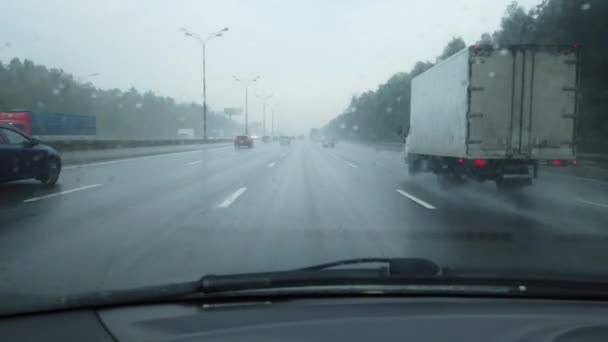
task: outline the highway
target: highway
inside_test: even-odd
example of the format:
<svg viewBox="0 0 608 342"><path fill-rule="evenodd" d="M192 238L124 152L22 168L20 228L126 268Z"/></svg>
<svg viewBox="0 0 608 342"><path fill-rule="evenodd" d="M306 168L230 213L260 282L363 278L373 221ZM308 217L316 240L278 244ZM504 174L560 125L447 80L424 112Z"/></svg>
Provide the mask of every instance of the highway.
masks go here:
<svg viewBox="0 0 608 342"><path fill-rule="evenodd" d="M236 150L230 145L200 150L66 166L56 187L48 189L33 180L0 185L0 293L26 296L30 294L57 295L87 291L127 288L196 279L205 274L280 270L346 258L369 257L426 257L444 266L495 269L521 268L573 272L607 272L603 261L608 259L608 183L541 172L536 184L518 193L498 193L493 183L472 183L445 190L440 189L433 175L408 176L400 152L376 147L340 142L332 150L308 141L295 141L289 146L257 142L255 148Z"/></svg>

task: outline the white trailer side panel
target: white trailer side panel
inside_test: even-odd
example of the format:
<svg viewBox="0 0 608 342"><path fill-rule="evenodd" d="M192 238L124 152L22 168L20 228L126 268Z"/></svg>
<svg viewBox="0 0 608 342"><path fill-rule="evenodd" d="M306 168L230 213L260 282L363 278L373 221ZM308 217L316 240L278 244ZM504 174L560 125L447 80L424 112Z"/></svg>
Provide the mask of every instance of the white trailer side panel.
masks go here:
<svg viewBox="0 0 608 342"><path fill-rule="evenodd" d="M467 102L469 50L465 49L412 80L410 126L410 131L407 138L408 152L416 154L460 157L466 153Z"/></svg>

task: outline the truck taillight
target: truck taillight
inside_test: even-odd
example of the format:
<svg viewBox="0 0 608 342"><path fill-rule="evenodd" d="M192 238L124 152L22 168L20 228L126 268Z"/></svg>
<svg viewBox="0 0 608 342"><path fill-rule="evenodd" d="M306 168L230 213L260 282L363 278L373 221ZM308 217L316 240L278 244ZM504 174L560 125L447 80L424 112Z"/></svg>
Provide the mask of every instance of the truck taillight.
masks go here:
<svg viewBox="0 0 608 342"><path fill-rule="evenodd" d="M562 161L560 160L553 160L552 163L553 166L562 166Z"/></svg>
<svg viewBox="0 0 608 342"><path fill-rule="evenodd" d="M475 159L474 161L474 165L478 167L483 167L487 165L487 164L486 160L482 159Z"/></svg>
<svg viewBox="0 0 608 342"><path fill-rule="evenodd" d="M458 163L460 164L464 164L464 159L460 158L459 160L458 158Z"/></svg>
<svg viewBox="0 0 608 342"><path fill-rule="evenodd" d="M577 160L572 160L572 164L575 165L577 165Z"/></svg>

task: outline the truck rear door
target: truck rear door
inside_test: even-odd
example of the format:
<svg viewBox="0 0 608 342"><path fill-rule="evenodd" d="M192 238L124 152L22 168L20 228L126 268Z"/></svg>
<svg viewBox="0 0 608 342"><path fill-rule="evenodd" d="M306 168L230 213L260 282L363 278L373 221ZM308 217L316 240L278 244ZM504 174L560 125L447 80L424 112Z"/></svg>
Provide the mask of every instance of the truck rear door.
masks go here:
<svg viewBox="0 0 608 342"><path fill-rule="evenodd" d="M513 67L514 56L508 51L497 51L491 48L479 48L471 47L470 52L469 108L467 115L467 154L473 157L487 158L489 157L502 158L511 153L513 127L511 117L514 91L513 84Z"/></svg>
<svg viewBox="0 0 608 342"><path fill-rule="evenodd" d="M500 50L471 48L467 150L470 156L527 159L551 159L572 158L574 154L573 140L575 131L577 76L577 51L570 47L534 47L526 46Z"/></svg>
<svg viewBox="0 0 608 342"><path fill-rule="evenodd" d="M575 150L574 145L577 110L578 65L578 54L576 50L570 47L566 48L556 48L531 49L526 51L526 61L529 66L529 84L526 89L530 94L525 100L526 110L523 118L522 151L530 155L532 159L570 159L575 157Z"/></svg>

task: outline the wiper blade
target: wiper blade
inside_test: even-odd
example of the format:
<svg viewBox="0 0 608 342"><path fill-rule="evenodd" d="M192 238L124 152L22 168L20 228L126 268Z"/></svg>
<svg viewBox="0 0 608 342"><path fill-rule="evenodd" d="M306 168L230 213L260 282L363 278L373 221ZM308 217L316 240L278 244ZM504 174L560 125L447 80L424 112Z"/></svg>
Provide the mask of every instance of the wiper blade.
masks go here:
<svg viewBox="0 0 608 342"><path fill-rule="evenodd" d="M359 258L357 259L348 259L306 267L297 269L301 271L316 270L322 270L337 267L357 264L380 263L388 264L387 272L390 274L406 274L418 276L432 276L439 275L441 268L435 263L427 259L419 258Z"/></svg>
<svg viewBox="0 0 608 342"><path fill-rule="evenodd" d="M358 285L391 283L398 279L409 278L419 278L428 279L440 275L441 269L438 265L428 259L410 258L363 258L359 259L349 259L292 270L260 273L252 273L229 275L207 275L200 279L200 291L204 293L263 289L283 287L319 286ZM365 269L331 269L336 267L370 263L387 263L388 267Z"/></svg>

